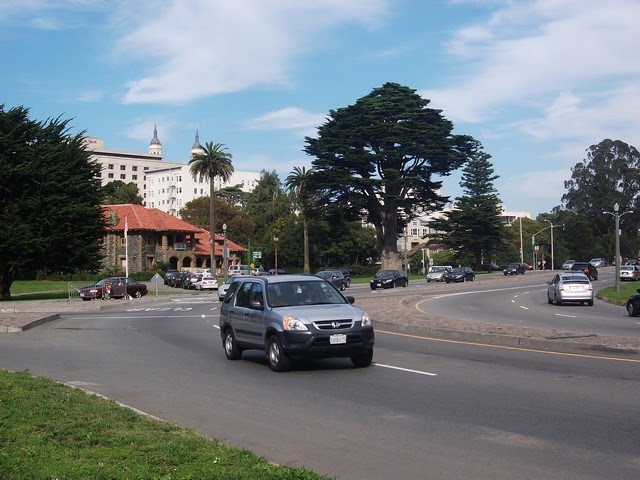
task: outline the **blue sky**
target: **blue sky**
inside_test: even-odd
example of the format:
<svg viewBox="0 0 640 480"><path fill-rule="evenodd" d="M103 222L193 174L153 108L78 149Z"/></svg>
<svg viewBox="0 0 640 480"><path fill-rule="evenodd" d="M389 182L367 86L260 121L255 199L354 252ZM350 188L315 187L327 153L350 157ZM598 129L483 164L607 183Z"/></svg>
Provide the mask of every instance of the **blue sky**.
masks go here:
<svg viewBox="0 0 640 480"><path fill-rule="evenodd" d="M104 139L106 148L146 152L156 124L166 161L186 162L198 128L201 142L225 143L237 170L276 170L282 179L296 166L309 166L312 159L302 152L305 135L313 136L329 110L347 106L389 80L414 88L454 123L456 133L472 135L483 143L500 178L494 183L506 209L530 211L534 216L559 204L572 166L584 159L588 148L606 138L618 139L637 147L640 128L640 2L636 0L547 0L543 1L457 0L143 0L3 0L0 4L0 105L29 107L33 119L54 117L72 118L73 130ZM460 194L459 172L445 179L443 193L454 197Z"/></svg>

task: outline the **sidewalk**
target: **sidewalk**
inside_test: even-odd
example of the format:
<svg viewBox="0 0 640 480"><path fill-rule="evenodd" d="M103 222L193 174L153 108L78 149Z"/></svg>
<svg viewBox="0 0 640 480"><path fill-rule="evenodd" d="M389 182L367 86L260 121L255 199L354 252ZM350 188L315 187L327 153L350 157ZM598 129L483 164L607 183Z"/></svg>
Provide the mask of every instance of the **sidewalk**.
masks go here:
<svg viewBox="0 0 640 480"><path fill-rule="evenodd" d="M356 304L365 309L373 318L376 329L400 334L415 335L447 340L526 349L636 359L640 361L640 337L628 338L601 336L587 332L576 332L536 329L473 322L430 315L416 310L414 306L422 297L398 297L389 295L359 300ZM155 286L149 285L149 294L139 299L126 300L118 299L83 301L78 298L70 300L44 300L0 302L0 334L21 332L59 318L61 313L70 312L95 311L114 308L122 308L126 303L138 307L170 302L186 295L195 295L199 297L211 296L212 301L217 301L216 292L199 293L159 285L157 298Z"/></svg>

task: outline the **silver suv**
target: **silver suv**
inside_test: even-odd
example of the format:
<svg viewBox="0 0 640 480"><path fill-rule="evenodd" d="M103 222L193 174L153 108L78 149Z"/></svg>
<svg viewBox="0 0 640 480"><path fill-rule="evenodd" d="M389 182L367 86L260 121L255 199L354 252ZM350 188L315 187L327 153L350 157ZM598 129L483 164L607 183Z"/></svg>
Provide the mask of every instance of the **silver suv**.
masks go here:
<svg viewBox="0 0 640 480"><path fill-rule="evenodd" d="M229 360L240 359L244 350L255 349L265 351L269 366L273 371L282 372L290 369L294 360L301 358L319 358L342 357L350 358L355 367L367 367L372 363L374 340L374 331L371 319L365 311L353 305L354 297L345 297L329 282L314 275L277 275L273 276L241 276L235 277L228 290L220 309L220 329L224 351Z"/></svg>

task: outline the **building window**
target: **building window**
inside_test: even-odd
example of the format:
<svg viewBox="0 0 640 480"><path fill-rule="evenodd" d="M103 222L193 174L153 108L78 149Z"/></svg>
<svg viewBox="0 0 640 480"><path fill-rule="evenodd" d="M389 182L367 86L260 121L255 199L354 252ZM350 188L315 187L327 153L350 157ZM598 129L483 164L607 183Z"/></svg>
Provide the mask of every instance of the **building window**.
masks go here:
<svg viewBox="0 0 640 480"><path fill-rule="evenodd" d="M194 188L194 194L197 194L197 188Z"/></svg>
<svg viewBox="0 0 640 480"><path fill-rule="evenodd" d="M132 179L135 180L137 180L137 175L133 174L135 175L132 175Z"/></svg>
<svg viewBox="0 0 640 480"><path fill-rule="evenodd" d="M135 166L132 166L132 171L137 171L137 168L139 167Z"/></svg>
<svg viewBox="0 0 640 480"><path fill-rule="evenodd" d="M121 180L125 180L126 178L126 174L121 174L120 177Z"/></svg>
<svg viewBox="0 0 640 480"><path fill-rule="evenodd" d="M114 168L114 164L108 164L108 168L109 170L113 170Z"/></svg>
<svg viewBox="0 0 640 480"><path fill-rule="evenodd" d="M144 169L145 171L149 169L149 167L144 167Z"/></svg>
<svg viewBox="0 0 640 480"><path fill-rule="evenodd" d="M121 165L120 168L121 171L126 171L126 167L125 165Z"/></svg>
<svg viewBox="0 0 640 480"><path fill-rule="evenodd" d="M108 173L108 178L112 179L114 178L114 174L112 173Z"/></svg>

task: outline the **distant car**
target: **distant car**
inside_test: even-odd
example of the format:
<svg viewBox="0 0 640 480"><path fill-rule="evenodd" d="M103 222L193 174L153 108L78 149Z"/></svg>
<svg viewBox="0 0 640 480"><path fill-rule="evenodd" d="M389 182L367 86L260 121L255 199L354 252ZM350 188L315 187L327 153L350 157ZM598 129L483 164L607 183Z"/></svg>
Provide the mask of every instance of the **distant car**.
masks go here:
<svg viewBox="0 0 640 480"><path fill-rule="evenodd" d="M250 274L255 276L266 275L269 273L261 267L254 267L256 268L251 268Z"/></svg>
<svg viewBox="0 0 640 480"><path fill-rule="evenodd" d="M548 287L547 294L548 303L560 305L566 302L573 302L584 303L592 307L594 301L594 294L593 287L589 278L586 274L576 271L557 273L551 281L547 282Z"/></svg>
<svg viewBox="0 0 640 480"><path fill-rule="evenodd" d="M220 301L223 301L225 297L227 291L232 282L238 275L233 275L235 276L229 276L225 282L219 285L218 290L218 297Z"/></svg>
<svg viewBox="0 0 640 480"><path fill-rule="evenodd" d="M527 268L523 265L525 264L517 263L510 263L504 268L503 272L505 276L508 275L517 275L519 274L524 275Z"/></svg>
<svg viewBox="0 0 640 480"><path fill-rule="evenodd" d="M324 270L316 273L316 275L332 283L335 287L342 291L346 289L347 285L346 284L346 280L344 276L340 270Z"/></svg>
<svg viewBox="0 0 640 480"><path fill-rule="evenodd" d="M568 260L567 260L563 263L562 268L564 270L571 270L572 265L577 261L570 259Z"/></svg>
<svg viewBox="0 0 640 480"><path fill-rule="evenodd" d="M444 273L451 270L453 268L450 266L431 266L428 271L427 276L426 274L426 279L428 283L433 281L436 282L440 282L444 281L443 277Z"/></svg>
<svg viewBox="0 0 640 480"><path fill-rule="evenodd" d="M179 288L183 287L183 283L186 278L188 274L188 272L178 272L171 277L168 285L172 287Z"/></svg>
<svg viewBox="0 0 640 480"><path fill-rule="evenodd" d="M409 282L408 277L402 272L398 270L380 270L370 281L370 286L371 290L375 290L378 288L395 288L400 286L407 287Z"/></svg>
<svg viewBox="0 0 640 480"><path fill-rule="evenodd" d="M598 268L606 266L606 262L604 258L593 258L588 262Z"/></svg>
<svg viewBox="0 0 640 480"><path fill-rule="evenodd" d="M288 273L283 269L271 269L268 271L268 275L280 275Z"/></svg>
<svg viewBox="0 0 640 480"><path fill-rule="evenodd" d="M495 263L490 263L488 264L482 264L481 266L481 270L486 271L490 271L488 272L503 270L504 266L501 266Z"/></svg>
<svg viewBox="0 0 640 480"><path fill-rule="evenodd" d="M522 263L522 264L525 268L525 270L533 270L533 267L530 265L526 263Z"/></svg>
<svg viewBox="0 0 640 480"><path fill-rule="evenodd" d="M210 275L211 276L204 276L200 277L198 281L194 285L195 290L201 291L206 290L213 290L218 289L218 283L216 278Z"/></svg>
<svg viewBox="0 0 640 480"><path fill-rule="evenodd" d="M77 289L79 296L83 301L87 301L95 299L110 298L123 298L127 295L134 298L139 298L147 294L148 290L146 285L138 282L128 277L109 277L100 280L93 285Z"/></svg>
<svg viewBox="0 0 640 480"><path fill-rule="evenodd" d="M458 282L475 281L475 273L471 267L456 267L445 273L443 276L445 283Z"/></svg>
<svg viewBox="0 0 640 480"><path fill-rule="evenodd" d="M620 280L623 281L627 280L632 281L637 281L640 276L640 268L635 265L621 265L620 268Z"/></svg>
<svg viewBox="0 0 640 480"><path fill-rule="evenodd" d="M167 269L162 276L163 276L164 282L165 285L169 285L172 277L176 274L179 273L179 270L173 269Z"/></svg>
<svg viewBox="0 0 640 480"><path fill-rule="evenodd" d="M596 267L588 262L574 262L571 267L570 271L580 271L587 275L590 280L598 280L598 271Z"/></svg>
<svg viewBox="0 0 640 480"><path fill-rule="evenodd" d="M635 293L630 296L627 301L625 306L628 314L631 317L635 317L639 315L640 311L640 288Z"/></svg>
<svg viewBox="0 0 640 480"><path fill-rule="evenodd" d="M203 274L199 273L190 273L192 274L187 274L182 283L182 288L185 289L189 290L191 289L195 289L195 285L203 276Z"/></svg>

